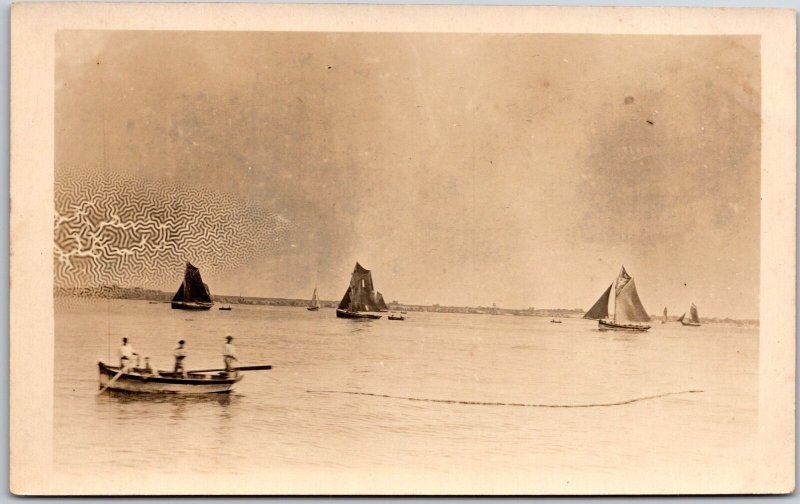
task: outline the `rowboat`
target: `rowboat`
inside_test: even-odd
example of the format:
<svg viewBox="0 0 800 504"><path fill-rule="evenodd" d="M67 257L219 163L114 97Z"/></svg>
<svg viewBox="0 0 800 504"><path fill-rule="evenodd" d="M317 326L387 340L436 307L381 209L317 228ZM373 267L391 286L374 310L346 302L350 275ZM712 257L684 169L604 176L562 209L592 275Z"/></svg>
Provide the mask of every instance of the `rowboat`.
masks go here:
<svg viewBox="0 0 800 504"><path fill-rule="evenodd" d="M153 373L148 373L139 368L131 368L127 371L121 373L121 366L111 366L99 361L99 382L101 390L106 389L120 391L140 393L212 394L230 392L234 385L242 379L243 375L237 372L190 372L185 376L169 372L157 371Z"/></svg>

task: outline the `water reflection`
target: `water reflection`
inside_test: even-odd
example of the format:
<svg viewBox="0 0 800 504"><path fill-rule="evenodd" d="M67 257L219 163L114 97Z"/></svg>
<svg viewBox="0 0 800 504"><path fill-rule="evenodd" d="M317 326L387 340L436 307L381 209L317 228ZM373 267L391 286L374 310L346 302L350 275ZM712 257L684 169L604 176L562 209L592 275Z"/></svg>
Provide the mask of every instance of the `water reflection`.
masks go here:
<svg viewBox="0 0 800 504"><path fill-rule="evenodd" d="M240 394L232 393L204 394L187 395L183 394L157 393L131 393L123 391L108 391L98 398L102 398L106 397L116 403L121 404L131 404L129 403L144 404L149 403L158 404L169 403L182 406L193 404L217 404L221 406L228 406L235 405L240 398Z"/></svg>
<svg viewBox="0 0 800 504"><path fill-rule="evenodd" d="M367 331L370 331L373 325L373 321L369 319L355 319L350 322L354 323L350 329L350 334L356 334Z"/></svg>

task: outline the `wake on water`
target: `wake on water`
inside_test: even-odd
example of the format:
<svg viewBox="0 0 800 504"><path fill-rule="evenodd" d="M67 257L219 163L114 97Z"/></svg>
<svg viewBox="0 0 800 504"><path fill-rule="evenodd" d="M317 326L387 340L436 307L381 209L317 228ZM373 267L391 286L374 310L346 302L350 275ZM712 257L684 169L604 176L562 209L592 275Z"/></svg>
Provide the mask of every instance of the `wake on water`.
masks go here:
<svg viewBox="0 0 800 504"><path fill-rule="evenodd" d="M610 403L568 404L546 404L493 402L440 399L407 397L364 392L327 390L307 390L306 393L329 394L339 394L358 395L390 399L425 402L469 405L490 406L503 406L524 407L547 408L584 408L617 406L630 404L642 401L657 399L676 395L700 393L705 392L701 390L690 390L674 392L669 392L655 395L639 397Z"/></svg>

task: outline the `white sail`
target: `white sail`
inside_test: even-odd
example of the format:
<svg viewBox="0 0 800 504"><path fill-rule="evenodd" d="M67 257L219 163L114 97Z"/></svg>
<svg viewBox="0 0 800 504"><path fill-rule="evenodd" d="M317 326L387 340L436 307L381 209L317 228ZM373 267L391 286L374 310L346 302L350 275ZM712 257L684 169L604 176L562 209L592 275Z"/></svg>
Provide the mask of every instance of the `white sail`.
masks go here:
<svg viewBox="0 0 800 504"><path fill-rule="evenodd" d="M629 277L629 279L620 291L615 300L615 310L614 321L624 323L648 322L651 320L640 300L637 292L633 278Z"/></svg>

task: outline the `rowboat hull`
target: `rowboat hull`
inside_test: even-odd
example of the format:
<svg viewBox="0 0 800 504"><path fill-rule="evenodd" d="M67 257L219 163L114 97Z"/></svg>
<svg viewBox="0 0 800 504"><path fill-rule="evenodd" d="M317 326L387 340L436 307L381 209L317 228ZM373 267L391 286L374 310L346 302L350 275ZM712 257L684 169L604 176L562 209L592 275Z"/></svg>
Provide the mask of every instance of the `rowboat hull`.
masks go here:
<svg viewBox="0 0 800 504"><path fill-rule="evenodd" d="M162 394L166 393L183 394L213 394L230 392L234 385L240 381L243 377L240 373L232 377L224 377L220 374L190 374L188 378L182 378L171 376L166 372L158 376L141 374L133 372L124 373L114 380L121 368L106 365L100 361L99 366L99 379L100 389L108 386L108 390L122 391L136 393L151 393Z"/></svg>
<svg viewBox="0 0 800 504"><path fill-rule="evenodd" d="M307 310L310 311L318 311L319 309L319 307L317 306L313 306L311 307L307 307Z"/></svg>
<svg viewBox="0 0 800 504"><path fill-rule="evenodd" d="M644 332L650 329L652 327L648 325L638 324L621 324L609 321L599 320L598 323L598 329L601 331L610 331L608 330L616 331L639 332Z"/></svg>
<svg viewBox="0 0 800 504"><path fill-rule="evenodd" d="M390 316L389 315L388 320L398 321L402 321L406 319L405 318L401 316Z"/></svg>
<svg viewBox="0 0 800 504"><path fill-rule="evenodd" d="M702 325L699 323L691 322L683 320L681 320L681 324L685 326L696 327L698 327Z"/></svg>
<svg viewBox="0 0 800 504"><path fill-rule="evenodd" d="M171 309L193 310L195 311L210 310L214 303L185 302L179 301L175 301L171 302Z"/></svg>
<svg viewBox="0 0 800 504"><path fill-rule="evenodd" d="M383 316L365 312L352 312L341 309L336 309L336 315L338 318L355 319L379 319Z"/></svg>

